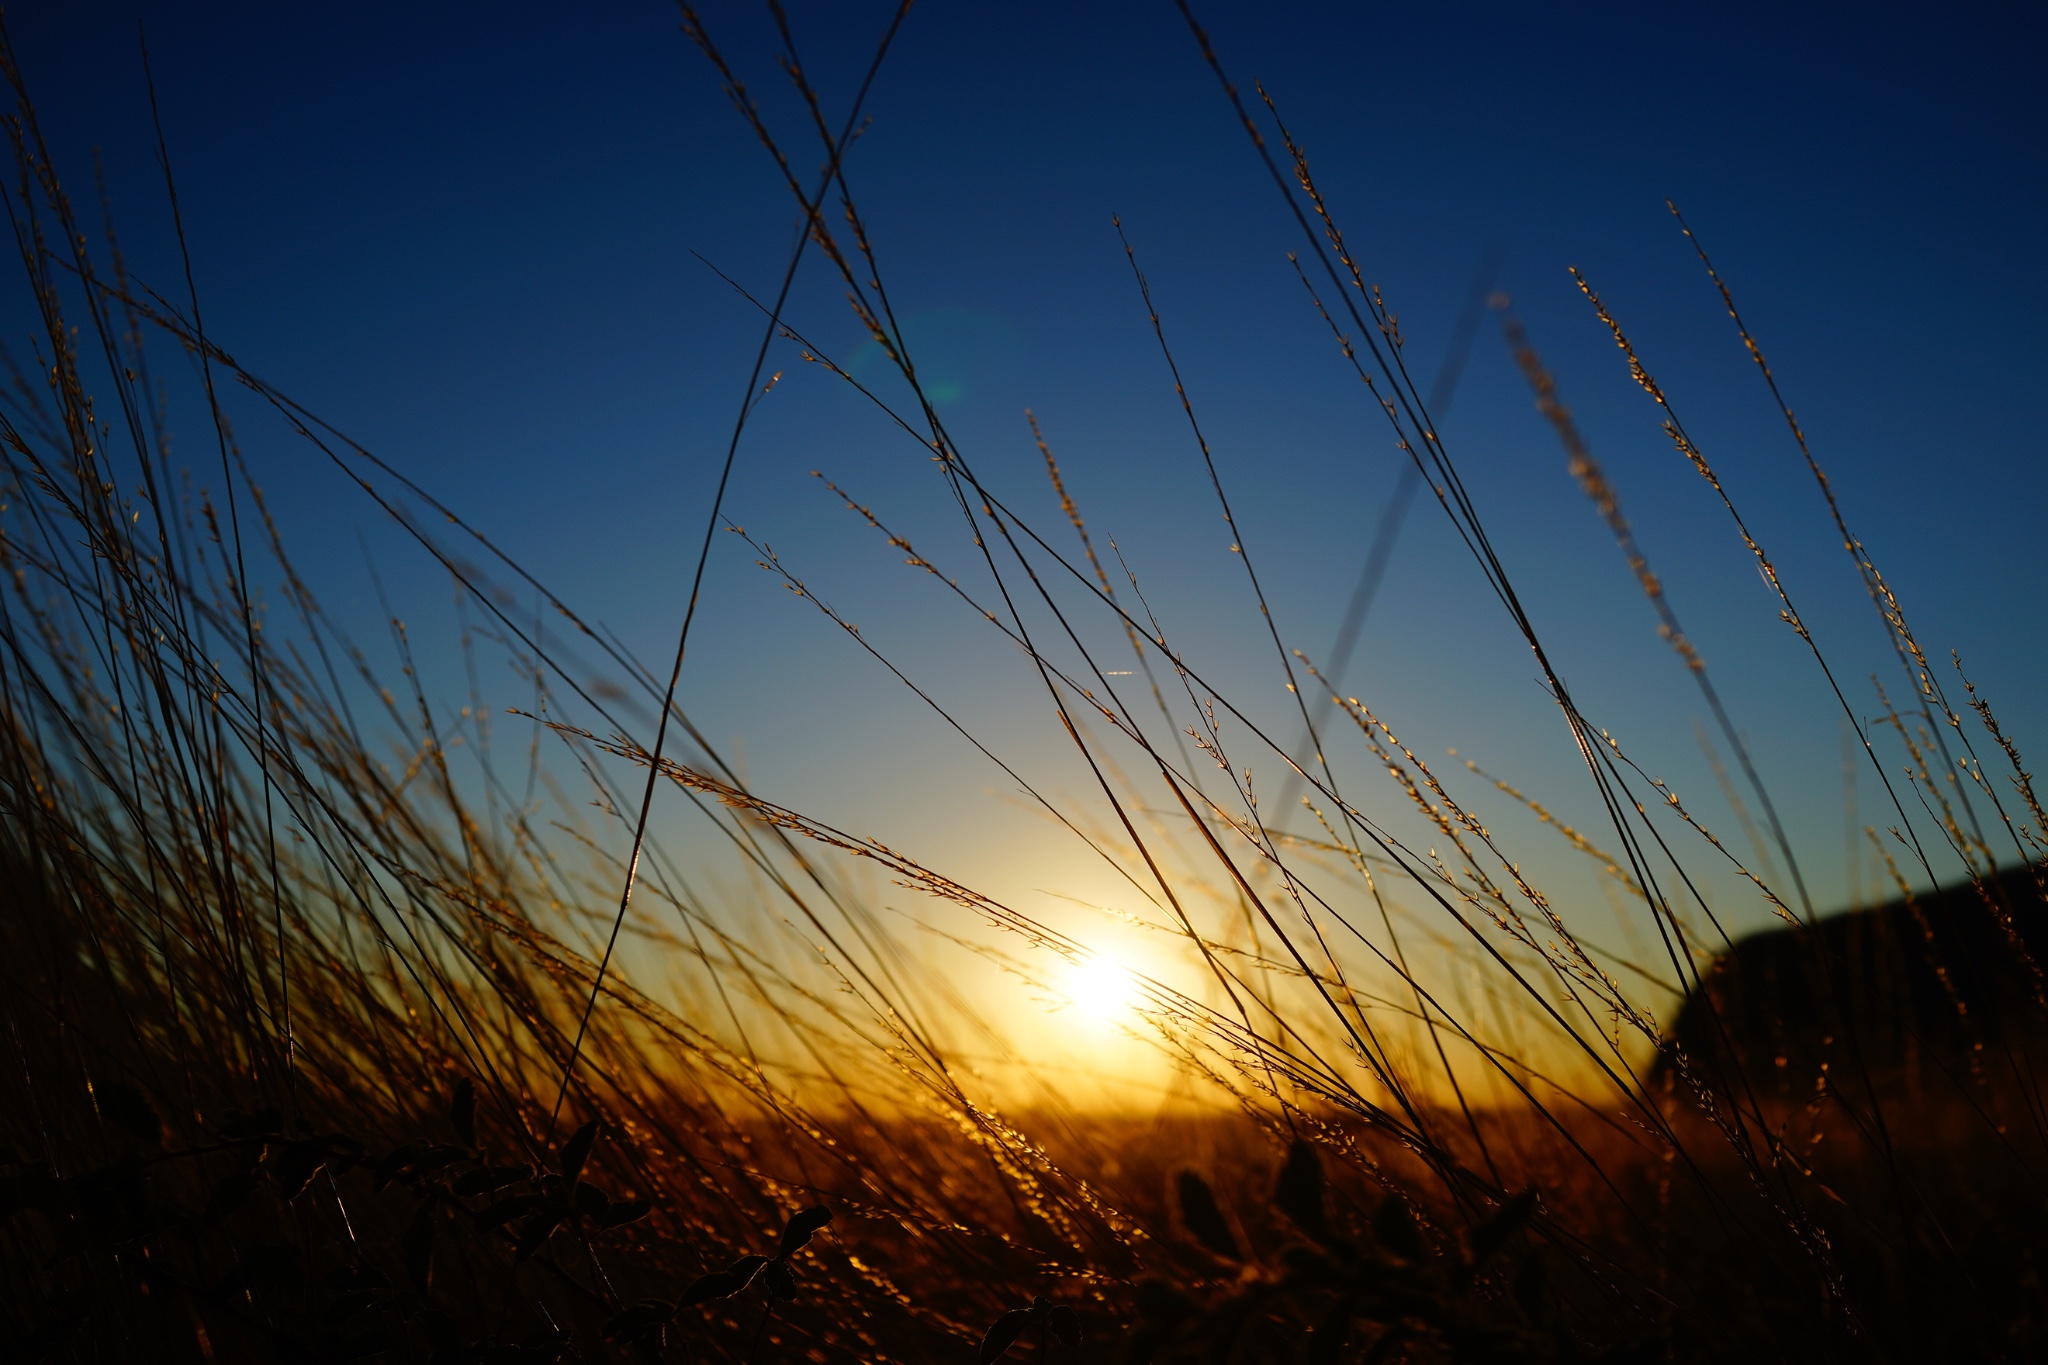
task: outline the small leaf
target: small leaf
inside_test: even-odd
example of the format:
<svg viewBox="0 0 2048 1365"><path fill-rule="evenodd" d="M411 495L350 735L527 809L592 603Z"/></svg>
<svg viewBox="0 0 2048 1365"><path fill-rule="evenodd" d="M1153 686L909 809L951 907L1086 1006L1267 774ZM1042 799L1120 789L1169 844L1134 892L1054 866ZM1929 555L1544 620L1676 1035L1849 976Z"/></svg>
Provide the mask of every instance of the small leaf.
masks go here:
<svg viewBox="0 0 2048 1365"><path fill-rule="evenodd" d="M784 1231L776 1254L778 1258L784 1258L805 1246L816 1232L831 1222L833 1216L831 1210L822 1204L801 1209L790 1217Z"/></svg>
<svg viewBox="0 0 2048 1365"><path fill-rule="evenodd" d="M396 1149L370 1166L382 1188L397 1180L428 1175L454 1162L468 1159L469 1153L462 1148L450 1145L421 1146L409 1144Z"/></svg>
<svg viewBox="0 0 2048 1365"><path fill-rule="evenodd" d="M424 1293L430 1286L435 1235L431 1203L421 1203L403 1237L402 1250L406 1271L415 1288Z"/></svg>
<svg viewBox="0 0 2048 1365"><path fill-rule="evenodd" d="M421 1150L417 1145L407 1144L394 1149L389 1153L372 1164L371 1169L377 1180L380 1188L387 1185L405 1171L409 1170L420 1155Z"/></svg>
<svg viewBox="0 0 2048 1365"><path fill-rule="evenodd" d="M1538 1193L1533 1187L1509 1199L1486 1221L1471 1230L1469 1235L1473 1265L1482 1265L1517 1231L1529 1220L1537 1209Z"/></svg>
<svg viewBox="0 0 2048 1365"><path fill-rule="evenodd" d="M102 1114L131 1135L152 1148L162 1144L163 1124L157 1112L139 1089L124 1081L115 1081L96 1088L96 1096Z"/></svg>
<svg viewBox="0 0 2048 1365"><path fill-rule="evenodd" d="M530 1166L521 1163L504 1166L483 1167L466 1173L454 1182L452 1189L457 1196L468 1196L493 1192L530 1177L534 1173Z"/></svg>
<svg viewBox="0 0 2048 1365"><path fill-rule="evenodd" d="M748 1287L763 1268L769 1264L769 1258L758 1255L746 1255L735 1260L727 1269L725 1273L735 1279L735 1288L732 1292L736 1293Z"/></svg>
<svg viewBox="0 0 2048 1365"><path fill-rule="evenodd" d="M796 1283L786 1261L777 1259L771 1261L763 1270L762 1275L769 1298L776 1301L789 1301L796 1297Z"/></svg>
<svg viewBox="0 0 2048 1365"><path fill-rule="evenodd" d="M676 1305L660 1300L647 1300L629 1307L609 1320L602 1329L605 1340L630 1342L640 1340L657 1330L672 1319L676 1310Z"/></svg>
<svg viewBox="0 0 2048 1365"><path fill-rule="evenodd" d="M1188 1232L1214 1253L1227 1259L1237 1260L1239 1252L1234 1236L1217 1203L1209 1184L1193 1171L1183 1171L1178 1175L1176 1185L1183 1223Z"/></svg>
<svg viewBox="0 0 2048 1365"><path fill-rule="evenodd" d="M651 1202L643 1198L613 1202L598 1220L599 1228L607 1230L634 1222L646 1216L651 1211Z"/></svg>
<svg viewBox="0 0 2048 1365"><path fill-rule="evenodd" d="M562 1213L551 1209L544 1209L529 1217L522 1226L515 1247L514 1258L516 1263L522 1263L538 1253L545 1245L562 1221Z"/></svg>
<svg viewBox="0 0 2048 1365"><path fill-rule="evenodd" d="M559 1155L559 1168L562 1175L572 1181L578 1178L598 1135L598 1121L592 1120L576 1130L565 1143Z"/></svg>
<svg viewBox="0 0 2048 1365"><path fill-rule="evenodd" d="M1418 1261L1428 1257L1429 1247L1408 1205L1398 1196L1388 1195L1375 1211L1372 1225L1375 1238L1384 1249L1407 1261Z"/></svg>
<svg viewBox="0 0 2048 1365"><path fill-rule="evenodd" d="M491 1232L539 1207L544 1202L540 1196L529 1193L507 1197L475 1214L476 1224L480 1231Z"/></svg>
<svg viewBox="0 0 2048 1365"><path fill-rule="evenodd" d="M693 1307L717 1299L729 1297L742 1287L729 1272L717 1271L700 1276L688 1286L677 1302L677 1308Z"/></svg>
<svg viewBox="0 0 2048 1365"><path fill-rule="evenodd" d="M573 1200L576 1214L600 1221L609 1207L610 1201L601 1190L588 1183L578 1183L573 1190Z"/></svg>
<svg viewBox="0 0 2048 1365"><path fill-rule="evenodd" d="M977 1359L978 1365L988 1365L1002 1356L1011 1348L1030 1323L1034 1315L1031 1309L1020 1309L1007 1312L998 1317L980 1343Z"/></svg>
<svg viewBox="0 0 2048 1365"><path fill-rule="evenodd" d="M463 1077L457 1083L454 1089L450 1107L451 1123L460 1142L466 1147L475 1148L476 1091L471 1078Z"/></svg>
<svg viewBox="0 0 2048 1365"><path fill-rule="evenodd" d="M1060 1305L1049 1308L1046 1317L1046 1322L1054 1340L1069 1349L1078 1349L1081 1339L1080 1318L1070 1306Z"/></svg>
<svg viewBox="0 0 2048 1365"><path fill-rule="evenodd" d="M740 1257L726 1269L701 1276L688 1287L677 1303L679 1308L694 1306L716 1299L731 1297L744 1290L769 1262L769 1258L756 1255Z"/></svg>

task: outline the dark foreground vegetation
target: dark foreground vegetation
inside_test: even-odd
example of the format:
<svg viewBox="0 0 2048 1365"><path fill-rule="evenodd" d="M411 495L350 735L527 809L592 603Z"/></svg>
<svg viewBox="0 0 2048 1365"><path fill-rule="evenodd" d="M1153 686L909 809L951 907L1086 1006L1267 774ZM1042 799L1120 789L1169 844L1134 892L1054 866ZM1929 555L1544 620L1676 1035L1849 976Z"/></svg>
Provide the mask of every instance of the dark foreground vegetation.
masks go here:
<svg viewBox="0 0 2048 1365"><path fill-rule="evenodd" d="M839 869L857 859L1069 959L1089 950L913 860L751 793L661 684L421 489L263 382L203 332L197 298L131 275L64 193L12 57L10 221L40 322L0 420L7 461L0 619L0 1359L67 1361L989 1361L1391 1361L2026 1360L2048 1355L2048 1115L2041 1089L2044 818L2023 768L1974 690L1958 708L1857 539L1842 531L1904 667L1911 703L1887 712L1929 814L1899 820L1900 883L1951 889L1828 921L1756 868L1741 874L1789 924L1730 950L1644 809L1707 830L1577 711L1519 610L1383 314L1285 132L1227 85L1302 218L1315 302L1520 624L1615 824L1576 839L1659 931L1684 1006L1668 1036L1432 772L1356 699L1333 698L1443 857L1425 858L1318 761L1298 770L1327 843L1286 842L1241 797L1199 785L1076 637L992 609L1087 752L1109 752L1188 818L1172 840L1119 817L1139 799L1106 781L1102 845L1170 907L1215 986L1205 997L1143 982L1147 1027L1227 1103L1154 1117L1000 1108L965 1076L936 991ZM497 766L482 705L450 715L409 666L382 678L292 568L223 416L230 397L268 410L414 533L459 585L484 637L531 677L530 726L602 795L612 824L590 835L537 756ZM921 398L893 413L938 462L996 582L1112 625L1233 781L1215 714L1236 714L1103 569L1077 515L1064 553L1001 502ZM826 967L793 965L685 891L686 877L649 843L632 905L619 910L625 842L656 787L699 808L768 901L824 948ZM1407 966L1393 920L1337 950L1317 936L1386 883L1478 955L1546 1043L1525 1055ZM919 394L838 161L846 135L819 116L827 174L793 186L821 259ZM1508 334L1538 399L1717 715L1718 704L1540 360L1509 318ZM152 356L175 355L213 423L188 466L172 461ZM1637 382L1810 639L1763 549L1605 310ZM684 963L678 1009L611 962L620 926ZM474 559L571 622L565 639L508 610ZM760 112L691 16L746 119ZM1216 887L1242 929L1191 908ZM1277 664L1312 692L1315 677L1274 640ZM1265 764L1289 753L1246 720Z"/></svg>

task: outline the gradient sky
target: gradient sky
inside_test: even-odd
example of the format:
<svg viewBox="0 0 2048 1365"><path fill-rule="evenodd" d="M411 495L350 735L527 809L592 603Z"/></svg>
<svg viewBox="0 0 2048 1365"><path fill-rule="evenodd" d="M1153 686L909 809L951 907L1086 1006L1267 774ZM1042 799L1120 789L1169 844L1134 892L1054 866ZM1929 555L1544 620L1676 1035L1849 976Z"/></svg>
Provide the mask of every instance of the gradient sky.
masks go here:
<svg viewBox="0 0 2048 1365"><path fill-rule="evenodd" d="M1268 83L1428 377L1488 256L1544 354L1787 811L1824 902L1847 897L1840 720L1705 487L1675 455L1564 268L1587 270L1758 527L1848 679L1886 667L1882 642L1813 487L1716 297L1663 206L1671 195L1715 255L1861 534L1932 648L1958 648L2023 748L2048 749L2048 634L2042 623L2048 178L2043 12L2021 5L1199 5L1238 81ZM126 243L145 276L174 278L134 28L144 19L210 332L230 351L457 506L648 659L664 659L760 321L692 253L771 291L792 240L793 210L770 165L664 4L27 4L8 10L20 62L76 186L100 149ZM1324 655L1400 464L1284 259L1300 240L1167 0L1022 6L925 0L889 59L849 168L892 286L959 438L986 478L1058 529L1021 410L1036 410L1094 529L1116 536L1181 646L1269 715L1286 705L1112 228L1117 213L1139 252L1288 642ZM683 701L770 797L861 829L995 887L1102 892L990 769L726 536L717 547ZM969 553L922 452L784 346L770 364L790 372L743 444L728 510L995 744L1061 792L1085 786L1013 652L913 572L808 477L820 468L961 571ZM1443 430L1494 537L1587 712L1685 790L1712 790L1692 732L1701 707L1488 321ZM1585 821L1593 810L1554 707L1437 509L1417 505L1348 680L1425 756L1453 746ZM250 457L331 606L373 628L360 535L424 639L449 637L446 586L327 468L257 423ZM836 118L888 13L882 4L792 4L797 34ZM702 12L809 172L817 158L757 7L714 0ZM861 331L814 260L790 318L856 365ZM5 295L10 342L29 317L19 289Z"/></svg>

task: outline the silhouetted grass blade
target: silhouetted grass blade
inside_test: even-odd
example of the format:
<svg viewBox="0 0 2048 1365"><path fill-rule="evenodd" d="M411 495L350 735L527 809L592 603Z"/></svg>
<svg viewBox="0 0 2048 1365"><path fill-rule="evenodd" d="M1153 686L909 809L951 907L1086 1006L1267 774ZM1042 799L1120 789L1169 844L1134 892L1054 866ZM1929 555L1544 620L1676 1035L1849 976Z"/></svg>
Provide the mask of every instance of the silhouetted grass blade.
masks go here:
<svg viewBox="0 0 2048 1365"><path fill-rule="evenodd" d="M564 1178L573 1181L578 1178L597 1138L599 1126L598 1121L592 1120L579 1127L562 1147L559 1157L559 1171Z"/></svg>
<svg viewBox="0 0 2048 1365"><path fill-rule="evenodd" d="M11 1061L0 1087L0 1360L410 1363L944 1361L983 1320L982 1365L1023 1345L1054 1365L1081 1349L1075 1294L1105 1317L1136 1304L1123 1360L1232 1365L1717 1365L1721 1360L2030 1359L2040 1354L2038 1161L2048 1134L2033 1080L2048 1049L2040 796L1976 691L1954 708L1779 399L1908 677L1909 701L1877 723L1835 691L1854 736L1896 734L1927 820L1901 806L1881 855L1901 902L1732 939L1799 872L1758 775L1604 473L1525 337L1513 342L1545 413L1728 740L1766 826L1754 863L1570 701L1402 357L1402 331L1267 100L1279 141L1254 139L1312 238L1299 277L1426 485L1534 653L1608 819L1582 830L1501 781L1475 795L1559 832L1668 950L1671 971L1577 941L1587 886L1539 887L1551 871L1353 696L1327 746L1298 686L1317 671L1278 632L1313 603L1268 603L1204 430L1134 249L1128 261L1316 762L1293 770L1327 841L1264 820L1253 774L1289 760L1200 658L1101 562L1034 417L1030 421L1085 568L979 480L934 391L905 415L965 515L980 569L944 573L849 498L866 522L1020 647L1101 789L1069 808L967 736L1152 904L1113 912L1170 930L1127 973L1148 1001L1122 1028L1164 1027L1174 1063L1236 1105L1197 1115L1135 1083L1094 1114L1051 1085L1043 1106L1008 1103L1054 1054L901 942L831 860L865 857L937 901L909 917L958 949L1008 956L944 920L964 906L1051 960L1091 961L1095 944L869 839L753 793L671 701L648 671L414 481L244 370L198 328L199 300L168 301L74 221L1 26L18 253L40 318L0 396L0 1010ZM534 614L421 532L413 539L455 578L461 642L495 638L533 694L525 788L495 767L481 669L460 711L394 615L395 690L291 566L224 407L267 403L409 532L407 501L427 505L535 592ZM827 161L797 237L830 257L878 358L922 389L852 197L825 215L844 141L813 103ZM646 813L670 780L737 841L745 888L695 894ZM220 472L180 469L163 430L142 336L160 332L197 364ZM653 932L681 972L652 993L623 955L588 956L587 883L626 875L611 943ZM1609 312L1580 278L1680 455L1736 508ZM1126 635L1167 728L1125 709L1089 640ZM761 342L837 371L803 336L795 258ZM783 167L788 151L686 4L685 24ZM798 1284L794 1261L834 1216L792 1197L863 1201ZM557 779L572 761L595 787L592 823L562 822ZM1776 569L1737 514L1738 532L1791 625L1822 660ZM1964 708L2012 762L2011 793L1977 762ZM1364 746L1398 789L1375 796L1339 772ZM596 652L595 669L539 632L553 610ZM1717 875L1694 877L1664 827L1700 835ZM862 640L760 544L761 566ZM1943 882L1921 846L1960 852L1970 884ZM952 1040L1004 1039L1000 1073ZM987 1097L934 1080L971 1061ZM1083 1053L1078 1070L1114 1086L1115 1057ZM608 832L643 782L639 830ZM1296 915L1267 914L1263 884L1295 896ZM260 525L271 553L245 565L243 531ZM786 31L784 72L813 97ZM1222 773L1203 786L1185 734ZM1060 1286L1006 1311L1021 1283ZM1764 359L1709 265L1755 364Z"/></svg>

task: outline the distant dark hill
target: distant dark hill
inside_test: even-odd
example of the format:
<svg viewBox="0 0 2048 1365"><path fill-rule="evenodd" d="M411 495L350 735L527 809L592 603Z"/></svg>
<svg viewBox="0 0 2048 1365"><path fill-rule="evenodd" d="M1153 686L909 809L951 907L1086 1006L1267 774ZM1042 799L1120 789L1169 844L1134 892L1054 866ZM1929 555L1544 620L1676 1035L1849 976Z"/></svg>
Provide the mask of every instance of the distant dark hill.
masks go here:
<svg viewBox="0 0 2048 1365"><path fill-rule="evenodd" d="M1703 1086L1747 1109L1801 1102L1830 1086L1839 1096L1860 1099L2008 1094L2039 1117L2041 1100L2036 1065L2048 1077L2048 1017L2041 974L2048 965L2048 917L2034 867L2017 867L1977 883L1964 883L1867 909L1746 936L1720 957L1683 1005L1653 1067L1652 1080L1691 1095Z"/></svg>

